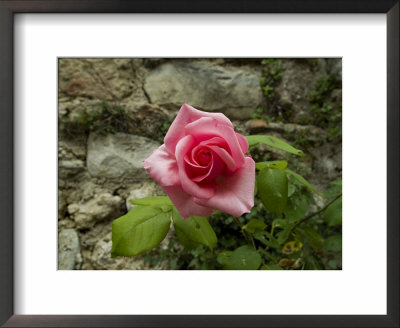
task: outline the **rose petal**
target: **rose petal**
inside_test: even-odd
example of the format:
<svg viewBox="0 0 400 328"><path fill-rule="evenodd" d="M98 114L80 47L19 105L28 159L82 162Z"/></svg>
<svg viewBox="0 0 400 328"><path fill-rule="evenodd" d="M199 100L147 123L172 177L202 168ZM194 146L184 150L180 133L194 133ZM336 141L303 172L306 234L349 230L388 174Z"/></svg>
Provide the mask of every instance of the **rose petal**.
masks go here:
<svg viewBox="0 0 400 328"><path fill-rule="evenodd" d="M201 186L191 180L188 176L186 171L186 167L184 159L185 155L189 152L192 147L194 142L194 138L189 135L182 138L178 143L176 147L176 151L175 153L177 161L179 172L179 176L182 187L185 192L196 197L203 198L207 199L213 196L214 190L212 186Z"/></svg>
<svg viewBox="0 0 400 328"><path fill-rule="evenodd" d="M169 151L174 154L176 146L180 139L185 136L184 126L203 117L208 117L213 118L222 124L232 126L231 122L224 114L220 113L211 113L200 111L189 105L184 104L179 111L177 116L171 125L164 139L164 143Z"/></svg>
<svg viewBox="0 0 400 328"><path fill-rule="evenodd" d="M158 149L154 150L152 154L148 158L143 161L143 166L151 177L162 186L167 186L180 185L180 181L179 177L178 166L175 157L169 153L165 145L161 145Z"/></svg>
<svg viewBox="0 0 400 328"><path fill-rule="evenodd" d="M213 138L202 141L199 145L193 148L192 153L192 154L200 147L205 146L207 147L216 153L224 162L227 166L229 170L233 171L236 170L236 164L229 152L225 149L229 149L229 147L227 143L223 138L219 137L213 137Z"/></svg>
<svg viewBox="0 0 400 328"><path fill-rule="evenodd" d="M237 169L236 164L235 162L229 153L223 148L216 146L211 145L209 146L208 146L212 151L216 153L219 157L225 164L230 171L233 171Z"/></svg>
<svg viewBox="0 0 400 328"><path fill-rule="evenodd" d="M187 155L185 155L184 160L185 160L187 172L190 178L191 177L206 174L210 170L212 163L211 161L209 162L207 166L201 166L197 164L192 162Z"/></svg>
<svg viewBox="0 0 400 328"><path fill-rule="evenodd" d="M249 145L247 139L242 135L238 133L236 133L236 135L240 145L243 152L244 153L246 153L249 147Z"/></svg>
<svg viewBox="0 0 400 328"><path fill-rule="evenodd" d="M163 188L166 193L169 197L183 218L185 219L192 216L210 216L214 210L207 207L202 206L195 203L192 196L188 194L179 186L174 186L172 187L165 187Z"/></svg>
<svg viewBox="0 0 400 328"><path fill-rule="evenodd" d="M197 177L192 177L191 180L197 182L211 182L215 179L221 174L225 167L224 163L219 156L214 154L212 157L211 166L208 172L204 174L196 176Z"/></svg>
<svg viewBox="0 0 400 328"><path fill-rule="evenodd" d="M252 158L246 156L245 161L245 165L231 176L222 178L215 187L215 192L213 197L209 199L202 199L195 196L194 200L197 204L225 212L235 216L239 216L250 211L254 204L255 165L255 163Z"/></svg>
<svg viewBox="0 0 400 328"><path fill-rule="evenodd" d="M197 142L202 139L203 139L208 136L210 140L214 136L223 138L227 143L229 147L231 155L235 162L237 167L238 168L243 167L244 163L245 156L240 145L232 126L228 126L220 123L214 119L207 117L203 117L192 123L186 125L185 130L186 134L195 137Z"/></svg>

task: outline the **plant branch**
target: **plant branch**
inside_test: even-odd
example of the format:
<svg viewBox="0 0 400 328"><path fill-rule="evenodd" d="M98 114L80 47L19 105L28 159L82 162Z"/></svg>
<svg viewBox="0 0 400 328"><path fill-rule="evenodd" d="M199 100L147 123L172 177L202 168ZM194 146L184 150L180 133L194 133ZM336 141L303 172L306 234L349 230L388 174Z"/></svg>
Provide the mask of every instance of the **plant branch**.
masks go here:
<svg viewBox="0 0 400 328"><path fill-rule="evenodd" d="M313 213L312 213L305 217L294 225L290 230L288 236L290 236L294 229L298 227L301 224L313 217L320 214L321 213L326 210L326 208L332 204L334 202L341 197L342 197L342 194L340 193L323 207L319 210Z"/></svg>
<svg viewBox="0 0 400 328"><path fill-rule="evenodd" d="M255 244L253 237L248 233L246 232L243 225L237 217L232 216L234 220L239 226L242 233L248 243L248 244L252 245L255 250L257 250Z"/></svg>

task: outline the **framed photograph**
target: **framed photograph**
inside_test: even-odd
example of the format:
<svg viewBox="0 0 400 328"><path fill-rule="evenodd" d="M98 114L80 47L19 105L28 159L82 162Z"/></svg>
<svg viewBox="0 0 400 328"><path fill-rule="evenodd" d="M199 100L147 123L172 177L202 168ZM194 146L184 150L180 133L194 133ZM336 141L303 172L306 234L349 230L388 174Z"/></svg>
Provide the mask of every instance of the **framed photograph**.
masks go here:
<svg viewBox="0 0 400 328"><path fill-rule="evenodd" d="M70 326L74 327L129 326L205 326L326 327L330 326L399 327L398 251L399 141L399 1L332 1L206 2L189 5L179 1L116 2L112 1L0 1L1 150L0 165L0 264L0 322L4 327Z"/></svg>

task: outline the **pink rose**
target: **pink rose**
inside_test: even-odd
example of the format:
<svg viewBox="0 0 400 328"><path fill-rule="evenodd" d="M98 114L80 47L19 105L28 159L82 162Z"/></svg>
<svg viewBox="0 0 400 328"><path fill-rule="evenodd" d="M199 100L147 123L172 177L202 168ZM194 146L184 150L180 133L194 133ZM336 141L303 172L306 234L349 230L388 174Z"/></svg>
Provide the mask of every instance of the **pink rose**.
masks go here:
<svg viewBox="0 0 400 328"><path fill-rule="evenodd" d="M221 113L211 113L200 111L186 104L181 107L177 116L170 127L164 139L164 144L154 151L143 163L144 167L150 176L161 185L183 218L194 216L210 216L214 210L219 210L235 216L239 216L250 211L254 204L255 164L251 157L244 155L248 149L248 142L243 136L235 132L231 121Z"/></svg>

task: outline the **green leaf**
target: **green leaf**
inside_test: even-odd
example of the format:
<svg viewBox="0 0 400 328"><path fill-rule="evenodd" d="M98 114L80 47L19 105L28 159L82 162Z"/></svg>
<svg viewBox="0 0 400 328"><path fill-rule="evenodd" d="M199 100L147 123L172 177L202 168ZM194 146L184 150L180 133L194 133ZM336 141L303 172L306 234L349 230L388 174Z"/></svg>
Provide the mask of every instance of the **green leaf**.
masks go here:
<svg viewBox="0 0 400 328"><path fill-rule="evenodd" d="M255 144L261 143L265 144L274 148L279 149L292 154L303 157L304 155L303 151L300 150L295 148L281 139L275 137L263 135L249 135L251 136L246 136L246 138L250 146L257 145Z"/></svg>
<svg viewBox="0 0 400 328"><path fill-rule="evenodd" d="M257 270L261 264L262 260L258 252L251 247L247 245L240 247L233 251L230 257L225 264L224 269L231 270Z"/></svg>
<svg viewBox="0 0 400 328"><path fill-rule="evenodd" d="M324 215L324 219L328 226L333 227L333 226L337 226L342 224L342 197L340 197L336 200L326 208Z"/></svg>
<svg viewBox="0 0 400 328"><path fill-rule="evenodd" d="M266 161L264 162L259 162L255 164L256 169L260 170L266 167L275 168L285 169L287 167L288 163L287 161Z"/></svg>
<svg viewBox="0 0 400 328"><path fill-rule="evenodd" d="M135 256L147 251L159 245L169 231L170 223L170 212L164 212L161 208L148 206L137 206L130 211L125 215L113 221L112 226L112 245L111 256Z"/></svg>
<svg viewBox="0 0 400 328"><path fill-rule="evenodd" d="M232 255L233 252L231 251L223 251L219 253L217 257L217 260L220 264L225 265L228 261Z"/></svg>
<svg viewBox="0 0 400 328"><path fill-rule="evenodd" d="M326 191L325 196L327 198L332 198L336 196L337 195L342 193L342 181L343 180L340 179L330 182L331 187Z"/></svg>
<svg viewBox="0 0 400 328"><path fill-rule="evenodd" d="M300 219L303 218L307 211L309 206L306 195L301 194L294 194L293 196L288 199L288 202L284 212L285 216L288 220L292 222L296 222Z"/></svg>
<svg viewBox="0 0 400 328"><path fill-rule="evenodd" d="M276 264L267 264L269 265L264 265L259 269L262 270L283 270L283 268Z"/></svg>
<svg viewBox="0 0 400 328"><path fill-rule="evenodd" d="M336 260L332 259L328 261L328 264L329 268L333 269L337 269L337 264Z"/></svg>
<svg viewBox="0 0 400 328"><path fill-rule="evenodd" d="M283 170L276 168L267 168L262 169L258 175L257 181L258 189L258 193L260 197L263 204L267 210L278 215L282 214L286 206L288 195L288 183L286 175Z"/></svg>
<svg viewBox="0 0 400 328"><path fill-rule="evenodd" d="M272 225L273 229L278 228L286 229L291 227L290 222L288 220L284 219L275 219L274 221L273 219Z"/></svg>
<svg viewBox="0 0 400 328"><path fill-rule="evenodd" d="M135 199L131 200L131 203L137 205L162 205L173 206L173 204L169 198L170 197L164 196L154 196L152 197L147 197L139 199Z"/></svg>
<svg viewBox="0 0 400 328"><path fill-rule="evenodd" d="M342 250L342 236L340 235L335 235L330 237L329 237L324 241L323 248L326 251L341 252Z"/></svg>
<svg viewBox="0 0 400 328"><path fill-rule="evenodd" d="M176 209L175 207L173 210L173 218L174 226L177 236L179 240L184 246L188 248L192 248L198 244L202 244L208 247L212 250L218 240L215 233L208 221L208 218L204 217L190 217L184 220Z"/></svg>
<svg viewBox="0 0 400 328"><path fill-rule="evenodd" d="M248 232L253 233L257 230L264 230L267 226L264 222L258 219L256 219L252 218L244 227Z"/></svg>
<svg viewBox="0 0 400 328"><path fill-rule="evenodd" d="M272 248L280 248L280 245L274 237L269 233L265 231L262 232L258 231L254 234L254 238L258 240L264 244L265 245ZM264 235L268 237L268 240L263 236Z"/></svg>
<svg viewBox="0 0 400 328"><path fill-rule="evenodd" d="M321 249L324 241L323 237L315 230L311 227L307 225L303 225L302 228L298 228L298 229L303 235L304 242L306 242L314 249Z"/></svg>
<svg viewBox="0 0 400 328"><path fill-rule="evenodd" d="M292 177L295 181L301 185L305 186L307 188L311 191L321 196L322 197L324 197L324 195L320 192L315 189L305 178L298 174L287 168L286 167L285 171L287 174L287 175Z"/></svg>

